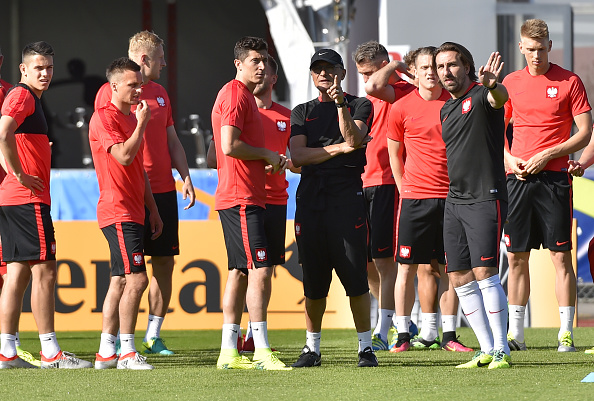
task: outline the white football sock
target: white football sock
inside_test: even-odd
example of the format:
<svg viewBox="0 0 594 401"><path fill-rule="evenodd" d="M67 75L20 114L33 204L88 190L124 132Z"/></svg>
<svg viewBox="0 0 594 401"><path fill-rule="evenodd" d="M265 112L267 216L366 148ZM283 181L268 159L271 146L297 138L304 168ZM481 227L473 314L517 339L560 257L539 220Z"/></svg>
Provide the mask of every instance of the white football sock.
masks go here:
<svg viewBox="0 0 594 401"><path fill-rule="evenodd" d="M521 343L525 342L524 329L524 324L526 307L519 305L508 305L509 319L509 332L514 338L516 340Z"/></svg>
<svg viewBox="0 0 594 401"><path fill-rule="evenodd" d="M222 334L221 349L237 349L237 343L238 337L240 330L240 326L237 324L223 324L222 329Z"/></svg>
<svg viewBox="0 0 594 401"><path fill-rule="evenodd" d="M445 333L448 332L455 332L457 328L457 315L442 315L441 318L442 331Z"/></svg>
<svg viewBox="0 0 594 401"><path fill-rule="evenodd" d="M156 337L160 337L160 332L164 317L157 316L149 314L146 332L142 342L147 342L151 339Z"/></svg>
<svg viewBox="0 0 594 401"><path fill-rule="evenodd" d="M499 275L494 275L486 279L477 281L482 294L484 306L487 313L487 317L490 325L493 337L493 346L495 350L503 350L508 356L510 352L507 340L507 325L508 321L507 306L507 299L504 291L501 285Z"/></svg>
<svg viewBox="0 0 594 401"><path fill-rule="evenodd" d="M422 313L422 326L420 334L421 338L427 341L432 341L436 339L438 335L437 320L437 313Z"/></svg>
<svg viewBox="0 0 594 401"><path fill-rule="evenodd" d="M397 324L396 325L397 332L400 334L407 333L409 333L409 325L411 320L411 316L397 316L396 319Z"/></svg>
<svg viewBox="0 0 594 401"><path fill-rule="evenodd" d="M312 332L306 331L306 344L311 351L313 351L319 355L321 355L320 349L321 337L321 332Z"/></svg>
<svg viewBox="0 0 594 401"><path fill-rule="evenodd" d="M454 287L459 299L460 304L465 315L479 342L482 352L489 353L493 348L493 337L486 314L483 302L482 294L476 281L472 281L459 287Z"/></svg>
<svg viewBox="0 0 594 401"><path fill-rule="evenodd" d="M134 353L136 352L135 343L135 335L133 334L120 334L121 354L119 355L124 356L130 353Z"/></svg>
<svg viewBox="0 0 594 401"><path fill-rule="evenodd" d="M566 306L564 307L559 307L560 321L560 328L558 338L560 338L562 334L566 331L568 331L573 334L573 326L575 311L575 306Z"/></svg>
<svg viewBox="0 0 594 401"><path fill-rule="evenodd" d="M17 354L15 340L15 335L4 333L0 334L0 342L1 344L0 349L0 353L7 358L12 358Z"/></svg>
<svg viewBox="0 0 594 401"><path fill-rule="evenodd" d="M392 324L392 318L394 314L394 310L384 309L379 309L378 314L378 320L377 324L373 333L375 335L380 334L382 339L387 342L387 335L390 328Z"/></svg>
<svg viewBox="0 0 594 401"><path fill-rule="evenodd" d="M367 330L369 331L358 333L360 332L357 333L358 337L358 346L359 344L358 352L360 352L364 350L369 347L371 350L372 348L371 330Z"/></svg>
<svg viewBox="0 0 594 401"><path fill-rule="evenodd" d="M108 358L116 354L116 343L117 337L108 333L101 333L100 347L98 353L102 358Z"/></svg>
<svg viewBox="0 0 594 401"><path fill-rule="evenodd" d="M252 328L251 321L248 321L248 325L245 337L245 340L247 340L253 336L253 332Z"/></svg>
<svg viewBox="0 0 594 401"><path fill-rule="evenodd" d="M251 322L252 332L253 337L254 341L254 349L266 349L270 348L267 333L267 324L266 320L261 322Z"/></svg>
<svg viewBox="0 0 594 401"><path fill-rule="evenodd" d="M55 332L50 332L52 333L40 334L39 336L41 344L42 352L43 356L48 359L54 358L60 351L60 347L57 341Z"/></svg>
<svg viewBox="0 0 594 401"><path fill-rule="evenodd" d="M19 332L16 332L15 337L15 343L16 347L20 347L21 345L20 339Z"/></svg>

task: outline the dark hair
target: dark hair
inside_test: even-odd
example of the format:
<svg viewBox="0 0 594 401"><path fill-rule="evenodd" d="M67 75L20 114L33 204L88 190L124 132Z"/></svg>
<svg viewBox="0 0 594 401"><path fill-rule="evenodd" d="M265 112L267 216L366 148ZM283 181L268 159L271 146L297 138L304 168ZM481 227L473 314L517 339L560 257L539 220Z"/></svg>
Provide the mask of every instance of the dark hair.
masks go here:
<svg viewBox="0 0 594 401"><path fill-rule="evenodd" d="M140 71L140 66L135 62L127 57L122 57L115 60L110 64L106 70L106 76L107 80L111 83L114 76L121 73L125 71L132 71L136 72Z"/></svg>
<svg viewBox="0 0 594 401"><path fill-rule="evenodd" d="M360 64L366 62L373 62L377 60L384 61L384 60L389 61L389 56L388 52L385 47L376 41L368 41L358 46L352 56L355 63Z"/></svg>
<svg viewBox="0 0 594 401"><path fill-rule="evenodd" d="M278 64L274 58L270 55L268 57L268 62L274 73L276 76L278 73Z"/></svg>
<svg viewBox="0 0 594 401"><path fill-rule="evenodd" d="M235 45L234 52L235 59L242 61L248 56L249 51L253 50L256 51L268 51L268 46L265 40L259 37L245 36L240 39Z"/></svg>
<svg viewBox="0 0 594 401"><path fill-rule="evenodd" d="M39 42L28 43L24 48L22 52L22 63L24 60L27 56L35 55L48 56L54 56L54 51L51 45L44 41L37 41Z"/></svg>
<svg viewBox="0 0 594 401"><path fill-rule="evenodd" d="M434 52L434 57L440 53L449 51L453 51L459 54L462 62L464 65L469 67L469 71L468 76L472 82L479 80L476 74L474 61L472 56L470 52L463 46L457 43L453 42L445 42Z"/></svg>

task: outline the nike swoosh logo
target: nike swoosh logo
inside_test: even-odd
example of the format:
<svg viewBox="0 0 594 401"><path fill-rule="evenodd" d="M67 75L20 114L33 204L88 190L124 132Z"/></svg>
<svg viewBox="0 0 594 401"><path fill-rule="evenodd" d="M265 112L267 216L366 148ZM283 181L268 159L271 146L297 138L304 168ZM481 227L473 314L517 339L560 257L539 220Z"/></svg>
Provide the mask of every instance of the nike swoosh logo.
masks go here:
<svg viewBox="0 0 594 401"><path fill-rule="evenodd" d="M306 118L306 122L310 122L318 119L320 117L315 117L317 118Z"/></svg>
<svg viewBox="0 0 594 401"><path fill-rule="evenodd" d="M489 257L485 258L484 256L481 256L481 261L485 261L493 259L495 257Z"/></svg>
<svg viewBox="0 0 594 401"><path fill-rule="evenodd" d="M502 310L496 311L494 312L489 310L490 315L491 314L494 314L502 312L504 309L500 309Z"/></svg>
<svg viewBox="0 0 594 401"><path fill-rule="evenodd" d="M363 223L359 225L355 225L355 228L358 229L362 227L365 223Z"/></svg>
<svg viewBox="0 0 594 401"><path fill-rule="evenodd" d="M556 244L557 246L561 246L568 243L569 241L570 240L562 242L557 241Z"/></svg>
<svg viewBox="0 0 594 401"><path fill-rule="evenodd" d="M382 252L390 248L389 245L388 247L382 248L378 248L378 252Z"/></svg>
<svg viewBox="0 0 594 401"><path fill-rule="evenodd" d="M238 331L236 330L232 330L233 333L238 333Z"/></svg>
<svg viewBox="0 0 594 401"><path fill-rule="evenodd" d="M464 315L467 316L468 316L478 311L479 310L477 307L477 309L467 314Z"/></svg>
<svg viewBox="0 0 594 401"><path fill-rule="evenodd" d="M321 56L328 53L329 52L322 52L324 53L320 52L319 51L318 55Z"/></svg>
<svg viewBox="0 0 594 401"><path fill-rule="evenodd" d="M479 361L477 361L477 367L483 367L489 365L489 363L482 363Z"/></svg>
<svg viewBox="0 0 594 401"><path fill-rule="evenodd" d="M513 94L516 95L516 96L521 94L526 92L524 91L520 91L522 92L517 92Z"/></svg>

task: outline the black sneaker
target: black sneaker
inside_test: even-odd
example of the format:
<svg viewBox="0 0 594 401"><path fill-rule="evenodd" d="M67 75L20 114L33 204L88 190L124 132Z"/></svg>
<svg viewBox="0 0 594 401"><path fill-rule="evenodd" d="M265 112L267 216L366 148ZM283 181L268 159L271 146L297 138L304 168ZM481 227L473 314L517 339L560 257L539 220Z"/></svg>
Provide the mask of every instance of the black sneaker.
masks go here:
<svg viewBox="0 0 594 401"><path fill-rule="evenodd" d="M303 349L301 354L296 362L290 366L295 368L308 367L315 367L321 365L321 355L320 355L313 351L306 345Z"/></svg>
<svg viewBox="0 0 594 401"><path fill-rule="evenodd" d="M358 354L359 358L358 367L377 367L378 365L378 361L371 347L366 347L365 349Z"/></svg>

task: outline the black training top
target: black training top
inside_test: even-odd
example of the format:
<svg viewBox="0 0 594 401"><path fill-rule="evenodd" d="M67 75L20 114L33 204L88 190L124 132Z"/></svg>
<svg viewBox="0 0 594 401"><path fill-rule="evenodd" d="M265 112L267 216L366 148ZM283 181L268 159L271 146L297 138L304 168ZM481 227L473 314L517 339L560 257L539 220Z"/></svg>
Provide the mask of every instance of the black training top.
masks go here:
<svg viewBox="0 0 594 401"><path fill-rule="evenodd" d="M338 119L338 112L334 102L322 102L317 98L297 106L291 111L291 137L304 134L307 138L307 147L317 148L342 143L344 139L340 131ZM366 163L365 148L361 148L347 154L341 154L315 165L307 165L302 167L302 175L304 176L333 168L332 174L347 174L362 175ZM364 121L370 130L372 124L373 110L371 102L367 99L345 94L349 111L354 120Z"/></svg>
<svg viewBox="0 0 594 401"><path fill-rule="evenodd" d="M507 201L507 191L504 164L504 108L494 109L487 100L488 89L473 82L467 92L461 97L457 99L448 99L441 110L442 136L446 146L447 165L450 183L447 201L457 204L467 204L496 199Z"/></svg>

